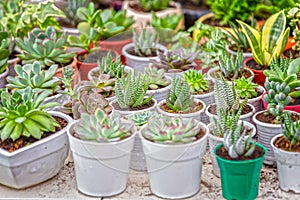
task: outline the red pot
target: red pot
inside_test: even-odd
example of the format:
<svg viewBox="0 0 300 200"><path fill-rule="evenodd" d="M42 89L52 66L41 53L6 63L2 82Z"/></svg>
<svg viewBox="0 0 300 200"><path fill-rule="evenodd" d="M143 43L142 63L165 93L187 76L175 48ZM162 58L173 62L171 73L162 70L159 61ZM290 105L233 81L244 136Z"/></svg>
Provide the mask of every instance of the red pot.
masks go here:
<svg viewBox="0 0 300 200"><path fill-rule="evenodd" d="M122 48L127 44L132 43L132 39L130 36L130 38L122 40L109 40L99 41L98 43L99 47L103 48L104 49L108 49L116 51L120 56L122 53Z"/></svg>
<svg viewBox="0 0 300 200"><path fill-rule="evenodd" d="M245 69L246 68L250 70L254 73L254 77L253 82L258 84L264 87L264 85L266 77L263 72L265 71L263 70L256 70L249 67L248 68L248 63L253 60L255 59L252 57L247 59L244 62Z"/></svg>
<svg viewBox="0 0 300 200"><path fill-rule="evenodd" d="M198 70L202 70L202 74L206 74L210 68L208 67L204 69L203 70L201 66L202 62L201 60L194 60L194 61L197 65L195 69Z"/></svg>
<svg viewBox="0 0 300 200"><path fill-rule="evenodd" d="M294 111L298 113L300 113L300 105L294 105L290 106L286 106L285 105L284 110ZM268 93L264 93L262 96L262 100L263 106L265 110L268 108L268 105L266 101L265 103L264 96L265 95Z"/></svg>
<svg viewBox="0 0 300 200"><path fill-rule="evenodd" d="M289 37L286 45L285 50L292 48L296 43L293 37Z"/></svg>

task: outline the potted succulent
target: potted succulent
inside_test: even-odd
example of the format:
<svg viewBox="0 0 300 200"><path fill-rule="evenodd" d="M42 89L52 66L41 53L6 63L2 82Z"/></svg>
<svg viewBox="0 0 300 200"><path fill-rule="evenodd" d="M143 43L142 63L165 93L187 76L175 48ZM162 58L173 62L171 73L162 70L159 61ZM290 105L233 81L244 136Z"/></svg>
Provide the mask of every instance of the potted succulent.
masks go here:
<svg viewBox="0 0 300 200"><path fill-rule="evenodd" d="M136 76L132 71L129 71L126 77L123 74L120 78L118 77L116 78L115 87L115 93L117 98L109 104L115 109L116 113L118 113L122 116L145 111L150 110L154 110L157 103L156 99L152 99L153 95L149 96L145 96L150 84L148 77L140 73Z"/></svg>
<svg viewBox="0 0 300 200"><path fill-rule="evenodd" d="M252 50L253 58L246 59L244 63L245 67L253 71L254 75L254 82L259 84L263 86L265 81L265 76L262 72L266 69L269 69L272 61L279 58L285 47L288 39L290 27L286 28L286 19L284 11L280 11L267 19L263 27L261 32L258 31L241 21L238 21L243 31L246 36ZM279 22L282 25L278 26Z"/></svg>
<svg viewBox="0 0 300 200"><path fill-rule="evenodd" d="M298 58L294 60L286 58L285 59L282 55L279 61L277 61L273 62L270 67L272 69L268 70L265 70L264 73L268 79L268 81L272 81L280 83L284 83L288 86L290 87L290 91L288 94L291 98L291 103L287 105L283 108L286 110L291 110L300 113L300 107L298 101L300 97L300 92L298 89L300 86L300 81L298 77L298 73L300 72L299 64L300 58ZM263 103L266 110L268 106L268 105L263 99Z"/></svg>
<svg viewBox="0 0 300 200"><path fill-rule="evenodd" d="M151 192L162 198L169 198L173 199L190 197L198 192L200 188L200 183L202 168L202 159L206 150L207 138L208 129L203 123L191 118L174 118L167 116L158 116L153 117L148 120L148 124L143 127L140 132L140 136L142 141L143 147L146 157L147 170L149 175L150 185Z"/></svg>
<svg viewBox="0 0 300 200"><path fill-rule="evenodd" d="M205 105L209 105L214 103L214 88L213 83L212 81L205 78L201 71L190 69L192 70L185 71L183 74L183 78L186 80L190 87L190 91L194 98L199 99L205 103ZM209 122L209 119L207 115L203 112L202 112L200 117L200 121L206 124L210 123Z"/></svg>
<svg viewBox="0 0 300 200"><path fill-rule="evenodd" d="M59 78L54 76L57 70L58 65L54 64L50 66L48 70L42 69L41 65L38 61L34 61L32 64L18 65L15 66L15 70L18 76L13 77L8 75L7 80L8 84L5 86L9 89L14 90L24 90L29 87L35 92L40 92L46 90L50 91L50 96L45 98L45 100L41 103L44 104L50 102L56 102L60 104L63 104L69 101L66 95L62 94L62 89L59 84Z"/></svg>
<svg viewBox="0 0 300 200"><path fill-rule="evenodd" d="M67 158L69 145L66 133L66 127L73 119L59 112L47 111L43 110L57 105L57 103L52 102L42 105L41 104L51 91L44 91L41 93L34 93L30 87L26 89L14 91L11 95L8 91L1 91L0 122L0 134L1 138L0 143L0 156L2 161L0 165L2 173L0 183L7 186L19 189L35 185L51 178L57 174L64 164L65 159Z"/></svg>
<svg viewBox="0 0 300 200"><path fill-rule="evenodd" d="M192 118L197 119L195 120L200 120L201 113L203 113L205 109L206 106L204 102L198 99L194 99L190 92L190 87L186 80L179 78L175 78L175 76L172 80L172 86L170 90L167 94L165 100L160 101L157 105L156 109L157 109L158 113L169 116L173 117Z"/></svg>
<svg viewBox="0 0 300 200"><path fill-rule="evenodd" d="M235 79L237 79L241 77L245 77L247 78L254 77L254 75L252 71L246 68L242 65L242 56L243 58L242 52L238 51L237 56L234 62L234 55L227 56L225 51L223 51L222 56L219 57L219 67L211 68L208 72L207 74L209 79L213 80L213 81L218 77L217 75L218 73L222 73L222 74L227 81L231 81Z"/></svg>
<svg viewBox="0 0 300 200"><path fill-rule="evenodd" d="M158 56L157 52L162 52L166 51L166 49L163 45L159 44L158 43L158 38L157 34L147 28L145 28L140 31L139 36L137 32L138 31L133 31L133 43L128 44L123 47L122 51L122 55L125 57L126 61L126 65L132 68L137 72L144 72L144 68L148 67L149 63L150 63L150 59L156 59Z"/></svg>
<svg viewBox="0 0 300 200"><path fill-rule="evenodd" d="M282 83L271 81L272 82L266 81L265 86L267 93L264 97L264 101L268 102L268 109L256 113L253 117L253 122L256 124L258 136L258 141L262 144L267 148L268 152L264 161L265 164L271 165L275 164L275 160L271 145L271 139L276 135L282 133L282 129L281 124L283 120L285 112L291 112L294 120L299 114L292 111L284 111L284 107L291 102L291 97L288 95L290 91L290 87L286 83Z"/></svg>
<svg viewBox="0 0 300 200"><path fill-rule="evenodd" d="M58 77L62 77L62 69L64 66L69 65L74 68L75 72L73 79L76 84L79 80L79 75L78 70L76 64L76 60L72 59L75 57L75 53L66 53L67 39L67 35L57 32L54 27L48 26L44 32L38 28L33 29L32 31L28 33L28 37L20 38L16 38L16 42L22 51L18 56L21 60L23 64L29 64L35 62L33 61L38 61L43 69L47 69L53 64L57 64L58 68L54 76Z"/></svg>
<svg viewBox="0 0 300 200"><path fill-rule="evenodd" d="M277 165L278 175L280 188L285 191L292 191L299 194L300 190L299 185L297 181L299 176L298 172L299 164L298 166L299 161L299 157L300 125L297 118L295 123L294 123L289 113L285 113L283 122L282 127L282 134L277 135L272 138L271 143Z"/></svg>
<svg viewBox="0 0 300 200"><path fill-rule="evenodd" d="M253 83L253 78L250 77L250 78L241 77L241 78L233 80L234 85L235 84L237 92L239 95L242 102L244 99L248 99L248 103L254 106L256 112L262 110L262 99L263 95L266 91L265 88L257 84Z"/></svg>
<svg viewBox="0 0 300 200"><path fill-rule="evenodd" d="M299 4L296 4L296 6L290 9L287 14L287 18L291 21L290 22L289 24L292 29L293 40L294 42L292 46L291 44L289 48L288 46L283 53L284 55L288 57L289 57L291 53L293 58L297 58L300 57L299 53L300 47L300 45L299 40L300 42L299 33L300 33L299 20L300 18L298 17L299 13Z"/></svg>
<svg viewBox="0 0 300 200"><path fill-rule="evenodd" d="M98 36L98 45L103 49L109 49L115 51L121 55L123 46L132 42L129 30L134 22L133 18L126 16L126 10L122 10L116 11L114 9L110 9L96 10L93 2L90 2L88 6L79 8L77 12L77 16L83 21L78 24L78 28L87 30L93 28Z"/></svg>
<svg viewBox="0 0 300 200"><path fill-rule="evenodd" d="M10 54L9 47L11 40L7 32L0 32L0 69L0 88L4 88L6 83L6 77L7 77L9 72L8 63L9 58Z"/></svg>
<svg viewBox="0 0 300 200"><path fill-rule="evenodd" d="M159 69L163 69L166 71L166 75L172 77L178 77L182 75L182 72L186 71L190 69L194 69L196 67L196 63L193 61L197 58L198 54L197 52L192 53L185 53L182 49L178 49L173 51L168 51L164 53L160 52L158 52L158 59L150 59L151 64L148 66L153 66L158 68Z"/></svg>
<svg viewBox="0 0 300 200"><path fill-rule="evenodd" d="M220 80L218 79L215 80L214 88L215 92L214 96L215 98L215 103L207 106L205 112L205 113L209 118L211 123L213 122L213 118L216 117L218 107L219 108L224 108L225 111L229 112L233 111L232 110L236 112L241 106L242 108L242 113L240 117L240 120L251 122L252 117L255 112L255 110L254 106L249 103L247 103L247 98L245 99L241 102L240 100L240 96L234 84L229 84L221 74L220 76Z"/></svg>
<svg viewBox="0 0 300 200"><path fill-rule="evenodd" d="M266 148L261 144L252 142L250 136L246 134L246 129L243 130L243 122L241 124L223 133L224 135L224 144L220 144L214 149L214 153L217 159L220 170L221 177L222 193L224 198L229 199L255 199L258 194L259 185L260 179L260 173L262 166L264 158L267 152Z"/></svg>
<svg viewBox="0 0 300 200"><path fill-rule="evenodd" d="M136 131L132 131L135 123L122 121L118 117L110 118L100 109L97 109L95 114L90 114L84 113L79 120L72 123L68 128L68 136L75 166L75 172L77 187L79 191L87 195L100 197L116 195L124 191L126 187L129 167L132 148L133 148Z"/></svg>
<svg viewBox="0 0 300 200"><path fill-rule="evenodd" d="M170 91L171 85L171 78L167 76L166 77L163 69L158 69L154 67L148 67L150 68L145 68L145 75L148 76L149 80L149 85L148 89L146 93L147 96L153 95L153 98L157 100L157 102L159 102L165 98L166 94Z"/></svg>
<svg viewBox="0 0 300 200"><path fill-rule="evenodd" d="M135 22L135 27L140 28L144 28L153 20L151 11L155 12L157 17L161 18L171 14L183 15L182 12L180 4L169 0L161 1L136 0L132 1L124 1L123 4L123 8L121 9L127 10L127 16L131 16L134 18ZM180 28L183 27L184 23L184 19L182 18L178 27Z"/></svg>

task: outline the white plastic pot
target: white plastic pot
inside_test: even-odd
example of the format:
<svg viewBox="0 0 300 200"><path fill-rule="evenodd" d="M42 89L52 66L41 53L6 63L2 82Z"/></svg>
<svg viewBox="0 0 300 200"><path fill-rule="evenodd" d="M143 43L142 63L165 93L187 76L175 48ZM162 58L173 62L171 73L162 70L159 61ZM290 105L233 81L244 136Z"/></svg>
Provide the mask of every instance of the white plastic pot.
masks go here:
<svg viewBox="0 0 300 200"><path fill-rule="evenodd" d="M245 60L251 57L253 57L253 54L251 53L247 53L243 52L242 55L243 53L243 58L242 62L243 64ZM227 44L226 49L226 50L229 54L234 55L235 59L236 58L238 53L234 51L231 50Z"/></svg>
<svg viewBox="0 0 300 200"><path fill-rule="evenodd" d="M292 191L296 193L300 193L300 187L299 183L300 175L300 156L299 152L291 152L280 149L276 147L275 148L274 142L279 138L283 136L284 135L281 134L274 136L271 141L272 150L273 150L275 158L277 165L278 176L280 188L284 191L289 192L287 191Z"/></svg>
<svg viewBox="0 0 300 200"><path fill-rule="evenodd" d="M201 120L200 115L201 117L201 113L203 113L206 107L205 103L202 101L198 99L194 99L194 102L198 104L199 103L201 103L203 105L202 109L193 113L182 114L178 113L170 113L165 111L160 108L160 106L164 104L165 102L166 104L166 100L163 100L158 103L156 107L156 109L158 113L172 117L176 117L189 118L194 118L194 119L199 121Z"/></svg>
<svg viewBox="0 0 300 200"><path fill-rule="evenodd" d="M63 166L64 162L67 157L69 149L69 144L67 136L67 126L56 133L49 136L33 143L25 147L23 147L11 153L5 150L0 149L0 172L0 183L7 186L18 189L25 188L34 185L38 184L51 178L55 176L60 170ZM62 113L53 111L48 112L53 116L57 116L62 118L66 120L69 124L73 121L70 117Z"/></svg>
<svg viewBox="0 0 300 200"><path fill-rule="evenodd" d="M170 77L166 76L167 79L170 80L170 84L167 86L166 87L155 90L147 90L146 95L149 96L153 94L154 96L152 97L158 101L156 102L159 102L164 99L165 99L166 96L169 92L172 86L172 79Z"/></svg>
<svg viewBox="0 0 300 200"><path fill-rule="evenodd" d="M206 149L208 129L203 123L199 122L199 128L204 129L206 134L201 138L193 143L172 145L170 144L160 144L152 142L144 138L142 134L148 125L142 128L140 135L146 157L147 166L150 182L151 191L156 195L163 198L177 199L189 197L197 193L200 189L200 184L202 169L202 159Z"/></svg>
<svg viewBox="0 0 300 200"><path fill-rule="evenodd" d="M83 193L91 196L104 197L118 194L124 191L126 187L131 153L133 147L136 131L128 138L117 142L105 143L90 141L86 141L75 138L72 134L74 131L74 121L68 128L68 134L75 167L75 172L77 187L78 190Z"/></svg>
<svg viewBox="0 0 300 200"><path fill-rule="evenodd" d="M258 91L262 93L263 94L255 98L248 99L248 103L254 106L256 112L258 112L262 110L262 96L265 92L266 91L265 88L259 85L258 86Z"/></svg>
<svg viewBox="0 0 300 200"><path fill-rule="evenodd" d="M59 93L59 94L54 95L46 98L45 99L42 103L42 105L48 103L52 102L56 102L62 105L64 105L71 101L70 97L68 95ZM59 108L62 106L57 106L55 107L49 108L46 110L50 110L59 111Z"/></svg>
<svg viewBox="0 0 300 200"><path fill-rule="evenodd" d="M88 79L91 80L93 79L93 74L98 71L99 71L99 67L98 66L92 69L88 72ZM129 71L133 71L133 68L126 66L124 66L124 71L128 73Z"/></svg>
<svg viewBox="0 0 300 200"><path fill-rule="evenodd" d="M217 162L216 157L214 153L214 150L217 145L223 143L224 139L225 138L218 137L210 133L210 131L213 131L213 123L211 123L207 126L209 131L208 135L209 149L210 157L212 162L213 172L217 177L220 177L220 170ZM256 129L254 125L246 121L243 121L244 125L245 126L249 128L253 129L252 135L250 136L254 137L256 134ZM241 121L238 122L241 123Z"/></svg>
<svg viewBox="0 0 300 200"><path fill-rule="evenodd" d="M215 81L216 77L215 79L214 74L218 71L219 71L220 68L219 67L215 67L210 69L209 69L207 73L207 75L208 79L214 82L215 82ZM244 68L244 70L246 70L250 72L251 73L251 77L254 78L254 74L251 70ZM230 83L233 81L226 81Z"/></svg>
<svg viewBox="0 0 300 200"><path fill-rule="evenodd" d="M254 115L255 111L255 110L254 106L248 103L246 105L250 106L252 109L252 111L248 113L244 114L241 115L239 119L245 121L250 122L251 124L252 120L252 116ZM217 118L217 115L215 115L209 112L209 108L213 105L216 105L214 104L216 103L212 104L206 107L205 114L209 117L210 123L214 123L214 122L213 118Z"/></svg>
<svg viewBox="0 0 300 200"><path fill-rule="evenodd" d="M0 74L0 88L5 88L6 84L6 79L8 75L9 71L9 70L8 66L4 72Z"/></svg>

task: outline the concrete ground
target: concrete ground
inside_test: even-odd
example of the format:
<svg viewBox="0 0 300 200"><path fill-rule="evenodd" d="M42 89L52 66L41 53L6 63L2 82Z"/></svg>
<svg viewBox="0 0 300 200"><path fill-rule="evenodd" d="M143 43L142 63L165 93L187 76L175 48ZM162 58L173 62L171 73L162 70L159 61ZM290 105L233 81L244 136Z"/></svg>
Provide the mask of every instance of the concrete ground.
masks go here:
<svg viewBox="0 0 300 200"><path fill-rule="evenodd" d="M5 186L0 186L0 199L21 199L25 198L30 199L100 199L86 196L77 191L74 172L74 166L72 162L69 162L63 167L58 175L47 181L36 186L21 190L12 189ZM261 173L261 177L259 193L257 199L271 200L275 199L279 199L300 200L300 194L289 193L281 191L279 187L276 168L264 166ZM129 178L126 190L122 194L112 197L102 199L146 199L144 200L160 199L151 193L148 177L147 173L130 170ZM222 195L220 179L213 175L210 159L208 153L204 156L204 163L201 182L201 189L196 195L187 199L196 200L203 200L208 199L216 200L223 199Z"/></svg>

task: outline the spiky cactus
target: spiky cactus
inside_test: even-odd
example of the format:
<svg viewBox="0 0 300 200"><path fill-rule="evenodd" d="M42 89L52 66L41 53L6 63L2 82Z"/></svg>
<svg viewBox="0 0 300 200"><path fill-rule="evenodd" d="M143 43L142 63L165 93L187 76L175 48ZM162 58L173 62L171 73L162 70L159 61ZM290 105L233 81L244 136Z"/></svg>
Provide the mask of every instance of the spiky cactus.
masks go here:
<svg viewBox="0 0 300 200"><path fill-rule="evenodd" d="M121 61L121 57L119 56L118 56L114 59L111 53L112 52L108 52L106 56L97 61L98 65L99 72L100 76L102 74L107 74L111 76L109 77L120 77L124 72L124 67Z"/></svg>
<svg viewBox="0 0 300 200"><path fill-rule="evenodd" d="M115 92L117 97L117 102L121 109L135 108L136 107L142 106L146 104L151 101L153 95L150 96L145 98L145 95L147 90L149 86L149 79L147 76L143 75L140 72L136 77L132 71L131 71L126 75L128 76L123 76L120 78L116 78L115 88Z"/></svg>
<svg viewBox="0 0 300 200"><path fill-rule="evenodd" d="M258 86L258 85L252 82L252 78L251 77L247 79L244 76L242 77L233 81L236 87L237 92L242 99L248 98L248 99L252 98L257 97L257 94L256 89Z"/></svg>
<svg viewBox="0 0 300 200"><path fill-rule="evenodd" d="M8 85L7 83L7 88L12 89L25 89L28 87L32 88L34 92L39 92L45 90L49 90L52 94L58 90L59 88L59 80L57 77L53 77L58 67L57 65L51 65L48 70L42 70L42 67L38 61L36 61L32 64L27 64L23 66L20 65L16 65L15 68L17 75L16 77L9 76L7 79Z"/></svg>
<svg viewBox="0 0 300 200"><path fill-rule="evenodd" d="M59 33L52 27L50 26L44 31L38 28L33 29L32 31L28 33L28 37L24 37L24 39L16 38L16 42L22 51L23 52L17 56L22 60L22 64L27 64L32 63L35 61L39 61L42 67L43 68L48 67L54 64L58 64L61 65L70 63L72 59L77 54L73 53L66 53L67 39L67 35Z"/></svg>
<svg viewBox="0 0 300 200"><path fill-rule="evenodd" d="M158 70L157 68L153 67L147 67L149 68L145 68L145 73L149 78L149 83L150 81L149 88L149 89L154 90L168 86L170 83L171 85L171 80L167 79L165 76L165 74L163 69Z"/></svg>
<svg viewBox="0 0 300 200"><path fill-rule="evenodd" d="M204 77L201 71L191 69L183 73L183 76L184 78L188 83L190 87L190 92L194 94L200 94L205 92L208 91L209 87L208 80L204 78Z"/></svg>
<svg viewBox="0 0 300 200"><path fill-rule="evenodd" d="M147 128L142 132L143 136L147 139L156 143L171 144L189 143L194 141L197 140L197 135L200 131L198 123L195 119L172 118L172 117L167 116L163 115L158 115L149 119Z"/></svg>
<svg viewBox="0 0 300 200"><path fill-rule="evenodd" d="M99 142L112 142L119 141L123 139L128 137L133 134L131 130L134 125L133 122L127 121L129 122L121 122L119 117L109 118L101 109L97 109L95 114L91 115L83 113L80 120L75 124L74 128L76 136L83 140L87 140Z"/></svg>
<svg viewBox="0 0 300 200"><path fill-rule="evenodd" d="M170 109L176 112L183 112L188 110L191 109L194 99L190 92L190 88L187 82L188 81L183 80L180 78L176 78L174 77L172 81L172 86L169 93L167 93L166 99L166 103L169 109Z"/></svg>
<svg viewBox="0 0 300 200"><path fill-rule="evenodd" d="M234 55L228 56L225 51L223 51L221 56L219 56L219 63L220 69L225 77L230 79L232 80L237 78L240 77L244 69L244 67L242 63L242 59L243 57L242 52L238 51L236 60L234 61Z"/></svg>
<svg viewBox="0 0 300 200"><path fill-rule="evenodd" d="M134 31L133 32L133 38L134 46L134 50L136 54L142 57L148 57L153 55L156 54L158 39L158 35L149 29L144 28L139 35Z"/></svg>
<svg viewBox="0 0 300 200"><path fill-rule="evenodd" d="M284 123L281 124L283 132L283 137L284 135L285 139L289 141L291 145L289 146L290 150L297 144L300 142L300 124L298 119L294 122L291 117L291 113L287 112L284 115Z"/></svg>
<svg viewBox="0 0 300 200"><path fill-rule="evenodd" d="M75 99L72 100L72 111L74 118L75 119L79 119L82 115L84 113L90 114L94 114L95 113L97 109L99 109L103 110L106 114L110 114L111 113L113 108L109 105L109 101L104 98L101 94L95 93L88 93L88 91L83 91L82 93L81 91L79 98Z"/></svg>
<svg viewBox="0 0 300 200"><path fill-rule="evenodd" d="M251 135L246 135L246 129L243 130L243 123L242 121L240 125L239 125L234 129L228 130L228 131L224 133L224 146L228 153L231 158L235 159L243 156L244 157L251 156L255 149L256 144L253 142L251 142Z"/></svg>
<svg viewBox="0 0 300 200"><path fill-rule="evenodd" d="M163 69L170 72L174 72L178 71L179 72L194 68L195 66L193 62L197 57L198 56L198 52L188 53L184 53L183 49L179 49L172 51L168 51L164 53L162 52L158 52L158 54L159 60L151 59L150 60L153 66L154 66L160 69Z"/></svg>

